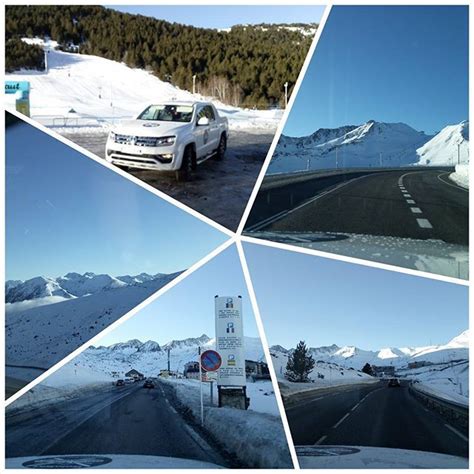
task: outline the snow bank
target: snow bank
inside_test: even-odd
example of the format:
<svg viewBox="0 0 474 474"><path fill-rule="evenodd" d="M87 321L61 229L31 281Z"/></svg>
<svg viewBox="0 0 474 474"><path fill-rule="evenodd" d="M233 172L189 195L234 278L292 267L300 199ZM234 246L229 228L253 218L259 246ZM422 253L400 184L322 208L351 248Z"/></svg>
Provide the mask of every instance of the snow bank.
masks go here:
<svg viewBox="0 0 474 474"><path fill-rule="evenodd" d="M449 178L455 182L457 184L467 189L469 188L469 163L465 163L467 164L459 164L455 166L455 172L450 174Z"/></svg>
<svg viewBox="0 0 474 474"><path fill-rule="evenodd" d="M6 80L21 81L29 81L31 86L30 100L32 118L46 126L53 127L60 133L103 133L122 120L129 120L135 117L152 102L176 100L205 100L209 98L183 90L162 81L146 70L130 68L124 64L95 56L62 52L54 49L57 45L53 43L49 43L48 72L25 70L6 75ZM230 129L256 131L260 130L271 131L275 130L283 114L283 110L252 110L238 108L215 102L220 114L228 118ZM5 95L6 105L14 106L14 95ZM23 41L42 45L44 40L23 38Z"/></svg>
<svg viewBox="0 0 474 474"><path fill-rule="evenodd" d="M231 453L235 454L240 461L249 466L259 468L271 466L275 468L289 468L293 467L282 423L279 414L263 413L254 409L261 409L264 402L260 401L254 408L246 411L228 408L220 408L210 405L210 398L209 389L206 385L204 392L204 402L205 406L204 423L205 428ZM189 408L196 420L200 420L200 394L198 381L166 379L163 381L175 386L176 394L181 403ZM251 398L256 396L259 389L255 390L250 386L258 387L261 382L248 385L249 394ZM275 394L267 396L269 406L276 406ZM218 397L214 397L215 404Z"/></svg>

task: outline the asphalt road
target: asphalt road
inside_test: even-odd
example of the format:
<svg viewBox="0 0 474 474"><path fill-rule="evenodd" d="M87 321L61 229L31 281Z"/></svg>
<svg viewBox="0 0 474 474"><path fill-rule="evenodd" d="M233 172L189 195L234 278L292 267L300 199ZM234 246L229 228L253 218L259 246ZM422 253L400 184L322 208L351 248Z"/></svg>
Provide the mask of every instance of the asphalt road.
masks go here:
<svg viewBox="0 0 474 474"><path fill-rule="evenodd" d="M286 409L291 432L295 445L328 445L365 446L426 451L468 457L468 443L461 432L447 423L436 413L427 409L409 393L407 386L389 388L385 382L377 384L340 387L316 394Z"/></svg>
<svg viewBox="0 0 474 474"><path fill-rule="evenodd" d="M253 133L231 130L229 134L228 147L224 160L219 162L211 158L197 167L190 181L185 183L177 183L173 173L162 173L144 170L130 170L132 175L230 229L236 230L273 139L273 134L267 132ZM65 137L100 157L104 158L107 135L103 134L64 134Z"/></svg>
<svg viewBox="0 0 474 474"><path fill-rule="evenodd" d="M260 203L256 202L258 214L249 219L249 225L255 225L268 219L265 225L257 226L259 230L281 232L333 232L420 239L438 239L448 243L468 246L468 207L469 193L448 179L449 172L442 169L425 169L416 171L388 171L359 176L334 183L328 188L318 188L314 181L304 182L271 191L273 195L260 197ZM307 196L302 202L291 205L291 194Z"/></svg>
<svg viewBox="0 0 474 474"><path fill-rule="evenodd" d="M154 389L144 389L141 382L121 387L114 387L71 400L40 408L7 413L6 424L6 457L41 455L78 454L135 454L173 457L205 461L222 465L223 461L214 449L194 430L187 424L173 406L169 390L163 390L161 383Z"/></svg>

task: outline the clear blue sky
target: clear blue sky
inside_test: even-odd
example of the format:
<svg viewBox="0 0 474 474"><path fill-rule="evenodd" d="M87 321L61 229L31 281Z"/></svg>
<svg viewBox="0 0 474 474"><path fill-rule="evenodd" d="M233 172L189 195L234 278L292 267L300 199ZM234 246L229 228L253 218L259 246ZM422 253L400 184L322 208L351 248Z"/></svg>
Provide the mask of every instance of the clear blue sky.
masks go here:
<svg viewBox="0 0 474 474"><path fill-rule="evenodd" d="M433 133L448 125L468 119L468 8L464 6L382 6L337 6L332 8L283 133L292 136L305 136L322 127L332 128L344 125L358 125L371 119L386 122L404 122L418 130Z"/></svg>
<svg viewBox="0 0 474 474"><path fill-rule="evenodd" d="M144 271L169 273L187 268L227 239L225 235L190 215L31 126L24 123L7 128L6 137L6 279L26 279L40 275L55 277L70 272L82 272L108 273L112 275L135 274Z"/></svg>
<svg viewBox="0 0 474 474"><path fill-rule="evenodd" d="M270 345L279 344L287 348L294 347L301 340L305 340L309 346L338 345L354 345L366 350L376 350L386 347L419 346L445 343L468 328L468 287L349 263L256 245L245 244L244 248L247 258L267 338Z"/></svg>
<svg viewBox="0 0 474 474"><path fill-rule="evenodd" d="M237 24L284 23L319 23L324 10L324 6L294 6L225 5L213 6L207 5L191 6L193 5L169 6L147 5L133 5L129 6L119 5L105 5L109 7L123 12L150 16L167 21L207 28L227 28Z"/></svg>
<svg viewBox="0 0 474 474"><path fill-rule="evenodd" d="M164 344L174 339L183 339L191 337L198 337L204 333L211 337L215 337L214 296L242 296L243 309L244 331L245 336L258 337L258 333L236 247L232 246L217 256L124 323L100 340L96 345L108 345L118 342L122 342L135 338L145 341L150 339L156 341L160 344Z"/></svg>

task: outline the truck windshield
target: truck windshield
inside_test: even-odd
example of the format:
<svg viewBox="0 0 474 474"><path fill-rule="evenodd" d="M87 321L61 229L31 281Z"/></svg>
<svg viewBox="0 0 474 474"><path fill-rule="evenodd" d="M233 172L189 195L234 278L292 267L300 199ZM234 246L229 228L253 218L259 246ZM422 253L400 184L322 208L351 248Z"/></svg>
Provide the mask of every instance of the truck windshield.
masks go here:
<svg viewBox="0 0 474 474"><path fill-rule="evenodd" d="M144 110L137 118L141 120L163 121L180 122L190 122L192 118L193 106L173 105L151 105Z"/></svg>

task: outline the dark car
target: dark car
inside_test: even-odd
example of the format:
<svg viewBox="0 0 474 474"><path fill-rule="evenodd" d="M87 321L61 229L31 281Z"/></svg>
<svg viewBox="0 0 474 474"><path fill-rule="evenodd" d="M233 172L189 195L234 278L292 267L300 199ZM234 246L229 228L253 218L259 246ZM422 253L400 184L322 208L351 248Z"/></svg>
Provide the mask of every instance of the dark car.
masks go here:
<svg viewBox="0 0 474 474"><path fill-rule="evenodd" d="M155 387L154 382L150 380L146 380L143 386L143 388L149 388L151 389Z"/></svg>
<svg viewBox="0 0 474 474"><path fill-rule="evenodd" d="M125 385L125 381L122 379L118 379L115 384L117 386L123 386Z"/></svg>
<svg viewBox="0 0 474 474"><path fill-rule="evenodd" d="M388 383L388 387L399 387L401 386L399 380L395 378L391 378Z"/></svg>

